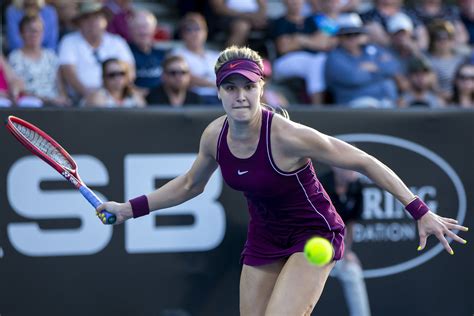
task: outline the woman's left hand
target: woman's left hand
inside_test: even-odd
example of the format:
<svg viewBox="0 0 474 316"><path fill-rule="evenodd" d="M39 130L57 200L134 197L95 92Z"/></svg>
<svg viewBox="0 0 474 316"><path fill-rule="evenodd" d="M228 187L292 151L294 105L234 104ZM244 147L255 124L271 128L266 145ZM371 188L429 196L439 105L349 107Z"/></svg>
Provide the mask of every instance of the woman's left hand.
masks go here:
<svg viewBox="0 0 474 316"><path fill-rule="evenodd" d="M449 237L458 242L462 244L466 244L468 242L451 231L452 230L468 231L468 228L460 225L458 225L458 221L454 219L442 217L430 211L418 219L418 228L420 240L420 244L418 248L419 251L424 249L426 245L427 238L431 235L435 235L439 239L441 243L444 247L447 252L453 255L454 253L447 240L446 237Z"/></svg>

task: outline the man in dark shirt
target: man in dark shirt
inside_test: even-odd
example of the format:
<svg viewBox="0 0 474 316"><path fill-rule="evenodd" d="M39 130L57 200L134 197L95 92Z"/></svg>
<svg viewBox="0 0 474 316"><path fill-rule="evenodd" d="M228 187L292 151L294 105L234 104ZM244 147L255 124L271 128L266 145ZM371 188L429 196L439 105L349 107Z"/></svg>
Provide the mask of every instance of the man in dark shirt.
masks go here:
<svg viewBox="0 0 474 316"><path fill-rule="evenodd" d="M157 25L157 21L153 14L146 10L139 10L134 12L129 23L131 40L129 45L135 59L136 73L135 85L145 91L145 95L151 89L155 88L160 84L162 72L162 68L161 64L165 56L166 51L162 49L158 49L154 47L154 36Z"/></svg>
<svg viewBox="0 0 474 316"><path fill-rule="evenodd" d="M472 46L474 45L474 2L470 0L459 0L458 3L461 15L461 19L465 26L469 35L469 37L468 44Z"/></svg>
<svg viewBox="0 0 474 316"><path fill-rule="evenodd" d="M197 94L189 90L191 76L189 67L184 58L180 56L172 55L165 58L162 64L163 72L161 80L162 81L161 85L152 90L147 97L147 102L149 106L160 105L166 105L174 107L181 107L185 105L201 104L201 99Z"/></svg>

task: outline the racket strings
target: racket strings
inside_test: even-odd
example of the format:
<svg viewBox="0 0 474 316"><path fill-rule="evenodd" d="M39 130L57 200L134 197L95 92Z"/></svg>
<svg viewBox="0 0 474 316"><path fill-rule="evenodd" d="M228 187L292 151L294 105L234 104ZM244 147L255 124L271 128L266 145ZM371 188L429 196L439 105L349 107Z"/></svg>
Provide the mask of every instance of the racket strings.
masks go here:
<svg viewBox="0 0 474 316"><path fill-rule="evenodd" d="M24 126L17 123L13 122L13 124L18 131L32 144L40 150L59 164L71 170L74 168L67 158L55 147L47 140L39 134Z"/></svg>

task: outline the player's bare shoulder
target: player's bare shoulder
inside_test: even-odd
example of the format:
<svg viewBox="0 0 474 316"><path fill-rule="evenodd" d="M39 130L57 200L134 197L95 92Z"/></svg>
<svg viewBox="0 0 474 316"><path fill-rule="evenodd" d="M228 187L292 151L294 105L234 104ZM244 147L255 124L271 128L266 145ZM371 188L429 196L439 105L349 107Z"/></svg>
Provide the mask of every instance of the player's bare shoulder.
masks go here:
<svg viewBox="0 0 474 316"><path fill-rule="evenodd" d="M300 136L299 134L307 127L298 123L285 118L280 115L274 114L272 122L271 131L272 139L283 144L292 144Z"/></svg>
<svg viewBox="0 0 474 316"><path fill-rule="evenodd" d="M312 128L285 118L279 115L274 115L271 130L272 143L274 141L278 143L282 151L288 154L296 154L296 155L304 153L311 142L319 134L316 130Z"/></svg>

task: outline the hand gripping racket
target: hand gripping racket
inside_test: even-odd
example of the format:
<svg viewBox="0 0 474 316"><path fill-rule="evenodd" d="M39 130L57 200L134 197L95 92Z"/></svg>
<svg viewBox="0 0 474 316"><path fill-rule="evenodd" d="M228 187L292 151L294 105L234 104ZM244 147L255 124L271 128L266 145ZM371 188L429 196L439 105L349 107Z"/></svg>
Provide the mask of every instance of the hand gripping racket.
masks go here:
<svg viewBox="0 0 474 316"><path fill-rule="evenodd" d="M77 165L73 159L55 140L40 129L32 124L15 116L9 116L6 123L7 128L20 143L21 143L29 150L51 166L63 176L67 180L76 187L95 209L103 202L83 183L77 170ZM104 224L114 224L116 220L116 216L106 211L103 211L97 215Z"/></svg>

